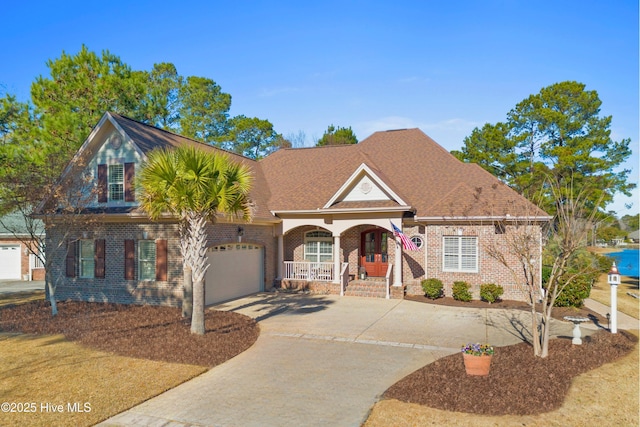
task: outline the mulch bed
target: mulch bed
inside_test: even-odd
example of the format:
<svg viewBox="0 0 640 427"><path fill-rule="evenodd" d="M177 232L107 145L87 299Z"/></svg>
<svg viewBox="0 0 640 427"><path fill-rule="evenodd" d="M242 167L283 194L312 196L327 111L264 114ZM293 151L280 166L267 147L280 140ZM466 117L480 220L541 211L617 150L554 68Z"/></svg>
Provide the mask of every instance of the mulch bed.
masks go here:
<svg viewBox="0 0 640 427"><path fill-rule="evenodd" d="M526 311L530 312L530 307L526 302L509 300L500 300L494 303L490 303L479 300L474 300L467 302L459 301L449 297L445 297L434 299L430 299L423 295L405 295L405 299L423 303L448 306L452 307L475 308L502 309L514 309ZM607 319L599 314L585 307L576 308L574 307L554 307L552 311L552 317L556 319L565 321L563 316L574 316L587 317L603 325L607 325Z"/></svg>
<svg viewBox="0 0 640 427"><path fill-rule="evenodd" d="M636 336L624 331L614 334L604 330L583 339L583 346L573 346L570 339L551 339L549 345L549 357L542 359L534 356L532 347L525 343L495 349L489 375L485 377L466 375L461 352L440 359L418 370L396 383L385 392L384 398L419 404L443 410L490 415L532 415L558 409L562 404L574 377L588 371L615 360L631 351L638 340Z"/></svg>
<svg viewBox="0 0 640 427"><path fill-rule="evenodd" d="M0 330L6 332L18 332L30 334L62 334L68 339L89 347L125 356L168 362L212 367L220 364L246 350L258 339L259 327L256 321L239 313L205 310L205 335L191 335L189 321L182 318L180 309L168 307L125 305L105 303L71 302L58 302L58 316L52 317L49 303L43 300L20 305L0 308Z"/></svg>

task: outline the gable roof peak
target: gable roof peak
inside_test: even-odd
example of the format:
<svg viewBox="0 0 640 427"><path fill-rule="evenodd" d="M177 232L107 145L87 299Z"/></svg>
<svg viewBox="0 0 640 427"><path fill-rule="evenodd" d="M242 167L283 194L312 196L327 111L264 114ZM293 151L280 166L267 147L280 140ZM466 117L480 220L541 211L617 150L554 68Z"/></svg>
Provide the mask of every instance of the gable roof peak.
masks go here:
<svg viewBox="0 0 640 427"><path fill-rule="evenodd" d="M178 134L169 130L163 129L117 113L109 112L104 114L111 116L110 117L117 122L115 123L121 123L117 120L125 120L130 122L135 126L144 128L158 136L162 135L166 137L167 140L175 141L177 143L172 145L179 145L185 142L192 143L207 149L214 149L229 155L240 157L244 160L252 162L257 162L256 160L245 156L241 154L200 141L196 139ZM122 130L127 133L126 129Z"/></svg>

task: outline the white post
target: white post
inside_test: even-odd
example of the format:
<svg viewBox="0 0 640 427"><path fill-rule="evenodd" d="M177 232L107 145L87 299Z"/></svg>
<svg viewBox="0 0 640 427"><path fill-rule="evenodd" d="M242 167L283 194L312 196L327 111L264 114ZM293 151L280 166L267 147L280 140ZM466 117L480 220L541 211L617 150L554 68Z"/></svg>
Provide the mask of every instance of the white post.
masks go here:
<svg viewBox="0 0 640 427"><path fill-rule="evenodd" d="M339 284L341 280L340 275L341 266L340 259L340 234L333 236L334 253L333 258L334 256L334 265L333 284Z"/></svg>
<svg viewBox="0 0 640 427"><path fill-rule="evenodd" d="M612 283L611 288L611 304L610 327L610 333L617 333L617 285Z"/></svg>
<svg viewBox="0 0 640 427"><path fill-rule="evenodd" d="M610 325L610 333L617 333L617 285L620 284L620 275L615 262L614 262L608 275L608 282L611 287L611 302Z"/></svg>
<svg viewBox="0 0 640 427"><path fill-rule="evenodd" d="M394 273L394 281L393 286L402 286L402 244L399 237L394 238L396 242L395 255L395 259L393 271Z"/></svg>
<svg viewBox="0 0 640 427"><path fill-rule="evenodd" d="M277 268L277 273L278 279L282 280L284 276L283 274L284 262L283 234L281 234L277 236L277 255L278 259Z"/></svg>
<svg viewBox="0 0 640 427"><path fill-rule="evenodd" d="M611 325L609 325L609 330L610 328L612 335L618 332L618 285L611 285Z"/></svg>

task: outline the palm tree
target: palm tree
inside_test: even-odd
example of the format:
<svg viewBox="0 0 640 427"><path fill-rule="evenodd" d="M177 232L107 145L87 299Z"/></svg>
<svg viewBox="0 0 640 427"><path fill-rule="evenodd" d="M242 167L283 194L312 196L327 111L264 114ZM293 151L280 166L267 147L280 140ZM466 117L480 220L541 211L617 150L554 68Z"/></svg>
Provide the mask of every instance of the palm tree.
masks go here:
<svg viewBox="0 0 640 427"><path fill-rule="evenodd" d="M189 284L193 282L193 301L191 325L191 332L195 334L204 334L204 286L205 274L208 267L206 253L207 245L206 222L215 222L217 216L221 214L229 218L240 218L247 221L251 220L253 208L248 195L252 182L251 172L247 166L231 161L226 155L216 152L208 152L192 147L183 146L173 150L163 149L150 152L146 163L141 170L137 184L140 194L140 206L154 221L164 215L169 215L178 218L180 231L180 248L183 259L185 294L183 301L183 315L191 303Z"/></svg>

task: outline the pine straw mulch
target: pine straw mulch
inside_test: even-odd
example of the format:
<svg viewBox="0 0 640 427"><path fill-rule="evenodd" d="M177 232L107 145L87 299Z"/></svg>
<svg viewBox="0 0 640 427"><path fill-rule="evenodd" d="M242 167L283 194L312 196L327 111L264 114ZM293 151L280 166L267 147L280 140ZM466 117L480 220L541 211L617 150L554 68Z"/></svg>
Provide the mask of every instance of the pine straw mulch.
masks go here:
<svg viewBox="0 0 640 427"><path fill-rule="evenodd" d="M125 305L106 303L71 302L58 302L58 316L52 317L49 302L37 301L30 303L0 308L0 331L33 334L62 334L68 339L89 347L124 356L160 361L212 367L220 364L246 350L258 339L259 327L255 320L237 313L209 310L205 310L205 334L201 336L191 334L189 321L182 318L180 309L168 307Z"/></svg>
<svg viewBox="0 0 640 427"><path fill-rule="evenodd" d="M544 359L534 357L532 346L526 343L496 348L488 377L466 375L462 354L458 353L439 359L407 376L389 388L383 397L449 411L489 415L533 415L558 409L562 404L574 377L588 371L615 360L632 351L639 338L625 331L614 334L602 330L595 334L584 338L581 346L572 345L570 339L551 339L549 345L549 356Z"/></svg>

